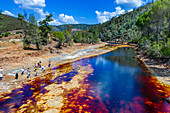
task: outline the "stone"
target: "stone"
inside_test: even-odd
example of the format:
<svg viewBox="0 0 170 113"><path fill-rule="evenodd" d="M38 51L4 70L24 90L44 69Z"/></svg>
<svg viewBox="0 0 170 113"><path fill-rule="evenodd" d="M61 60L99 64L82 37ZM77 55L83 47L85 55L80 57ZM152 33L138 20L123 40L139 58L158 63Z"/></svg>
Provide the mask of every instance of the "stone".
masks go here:
<svg viewBox="0 0 170 113"><path fill-rule="evenodd" d="M62 101L63 103L63 97L61 96L56 96L52 99L48 99L47 102L47 106L50 107L56 108L60 108L63 104Z"/></svg>
<svg viewBox="0 0 170 113"><path fill-rule="evenodd" d="M50 109L44 112L42 113L59 113L59 110L55 109Z"/></svg>

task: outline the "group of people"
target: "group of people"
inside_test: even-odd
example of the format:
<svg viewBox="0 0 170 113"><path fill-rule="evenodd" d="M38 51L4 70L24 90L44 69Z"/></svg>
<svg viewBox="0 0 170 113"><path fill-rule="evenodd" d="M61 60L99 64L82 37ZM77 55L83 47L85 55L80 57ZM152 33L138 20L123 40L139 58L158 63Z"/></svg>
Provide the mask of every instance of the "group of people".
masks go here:
<svg viewBox="0 0 170 113"><path fill-rule="evenodd" d="M44 73L46 70L46 69L42 64L41 66L41 61L37 62L39 63L35 63L34 69L35 75L33 76L37 76L38 75L37 72L37 68L41 68ZM3 69L1 66L0 71L0 80L2 80L3 76ZM28 73L27 78L31 77L30 76L30 70L28 67L27 72ZM24 72L25 70L23 66L21 70L21 72L22 70L21 75L24 75ZM15 75L15 79L18 79L18 71ZM51 61L49 61L48 66L49 67L51 67Z"/></svg>

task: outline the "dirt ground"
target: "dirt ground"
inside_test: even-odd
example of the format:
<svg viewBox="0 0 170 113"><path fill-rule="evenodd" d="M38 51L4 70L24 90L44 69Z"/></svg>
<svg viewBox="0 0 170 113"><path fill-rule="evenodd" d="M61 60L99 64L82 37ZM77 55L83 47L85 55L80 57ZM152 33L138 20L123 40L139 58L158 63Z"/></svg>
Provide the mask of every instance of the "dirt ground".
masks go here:
<svg viewBox="0 0 170 113"><path fill-rule="evenodd" d="M62 49L58 49L55 47L57 43L55 42L51 42L53 43L46 45L48 46L44 46L42 50L25 50L23 49L23 45L21 41L15 42L16 41L11 42L5 41L7 40L12 39L18 39L18 36L15 36L11 37L6 37L6 40L5 40L5 38L0 39L0 41L4 41L0 43L0 67L4 68L3 69L3 73L4 73L3 79L0 83L0 93L5 92L10 92L10 88L11 89L22 86L20 85L27 80L27 73L23 74L25 75L21 75L21 70L23 66L26 72L27 68L30 68L32 77L33 79L35 72L33 71L34 69L34 65L40 61L42 62L42 66L43 64L46 68L48 65L48 61L46 60L47 58L56 57L61 55L70 53L74 52L79 49L86 49L90 46L95 46L91 44L87 44L75 43L71 46L65 45ZM15 75L13 74L8 75L14 70L18 70L19 78L18 80L15 80ZM40 68L37 69L37 73L38 75L42 74L42 69ZM56 64L56 62L51 62L52 66ZM99 45L106 44L101 42L101 43L96 44Z"/></svg>

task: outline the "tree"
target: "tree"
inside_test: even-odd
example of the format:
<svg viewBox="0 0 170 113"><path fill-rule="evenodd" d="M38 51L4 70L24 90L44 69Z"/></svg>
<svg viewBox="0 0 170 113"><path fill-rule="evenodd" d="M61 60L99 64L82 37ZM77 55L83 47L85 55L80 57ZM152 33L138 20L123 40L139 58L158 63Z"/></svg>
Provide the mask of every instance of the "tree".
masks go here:
<svg viewBox="0 0 170 113"><path fill-rule="evenodd" d="M41 44L40 35L39 37L40 32L38 28L37 22L35 18L34 14L30 14L28 21L29 21L29 30L30 28L29 33L31 37L34 42L32 43L35 43L38 50L40 49Z"/></svg>
<svg viewBox="0 0 170 113"><path fill-rule="evenodd" d="M157 46L159 43L159 34L160 26L161 22L160 24L162 16L160 10L159 11L160 7L160 2L162 1L156 1L152 6L151 10L149 11L149 15L151 19L151 22L154 27L156 27L156 40Z"/></svg>
<svg viewBox="0 0 170 113"><path fill-rule="evenodd" d="M21 26L23 32L23 22L25 18L23 14L22 16L19 12L17 19L21 21Z"/></svg>
<svg viewBox="0 0 170 113"><path fill-rule="evenodd" d="M67 26L66 30L69 32L71 32L72 28L72 25L67 25L66 28Z"/></svg>
<svg viewBox="0 0 170 113"><path fill-rule="evenodd" d="M146 30L148 36L149 36L150 30L151 29L150 24L151 18L150 20L149 13L147 12L145 12L142 16L137 19L136 24L141 30L145 31ZM145 28L146 28L146 29L145 30Z"/></svg>
<svg viewBox="0 0 170 113"><path fill-rule="evenodd" d="M47 44L49 40L49 35L51 32L52 28L53 27L49 26L49 22L53 21L52 16L52 14L48 14L50 15L46 15L46 19L44 19L44 20L39 22L40 26L39 28L41 31L40 35L41 33L41 40L43 43L43 45L47 45Z"/></svg>
<svg viewBox="0 0 170 113"><path fill-rule="evenodd" d="M71 25L67 25L67 27L65 31L63 32L66 39L66 43L69 43L67 44L72 45L73 41L73 36L71 31L72 27Z"/></svg>
<svg viewBox="0 0 170 113"><path fill-rule="evenodd" d="M163 11L168 23L168 30L169 32L167 38L170 38L170 6L169 8L170 4L170 1L168 0L163 0L162 3L163 1L163 6L162 7L164 11ZM168 46L168 43L167 44Z"/></svg>
<svg viewBox="0 0 170 113"><path fill-rule="evenodd" d="M54 31L53 34L53 35L55 38L55 39L58 43L57 48L60 48L63 44L65 42L65 38L63 33L61 32Z"/></svg>

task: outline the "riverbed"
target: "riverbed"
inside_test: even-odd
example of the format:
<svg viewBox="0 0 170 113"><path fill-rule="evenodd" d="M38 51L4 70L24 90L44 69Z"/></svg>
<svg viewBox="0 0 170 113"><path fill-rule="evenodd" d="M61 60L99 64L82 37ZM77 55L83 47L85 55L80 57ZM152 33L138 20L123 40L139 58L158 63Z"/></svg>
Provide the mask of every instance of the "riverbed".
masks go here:
<svg viewBox="0 0 170 113"><path fill-rule="evenodd" d="M164 99L170 96L170 91L169 93L168 87L161 85L158 80L154 77L152 77L150 72L136 59L133 57L135 56L134 49L127 47L125 48L120 48L105 54L93 57L80 59L72 62L55 67L50 70L48 74L43 77L38 77L33 80L26 83L20 88L13 90L11 93L2 95L0 98L0 112L41 112L86 112L99 113L130 112L135 113L154 112L170 112L170 104Z"/></svg>

